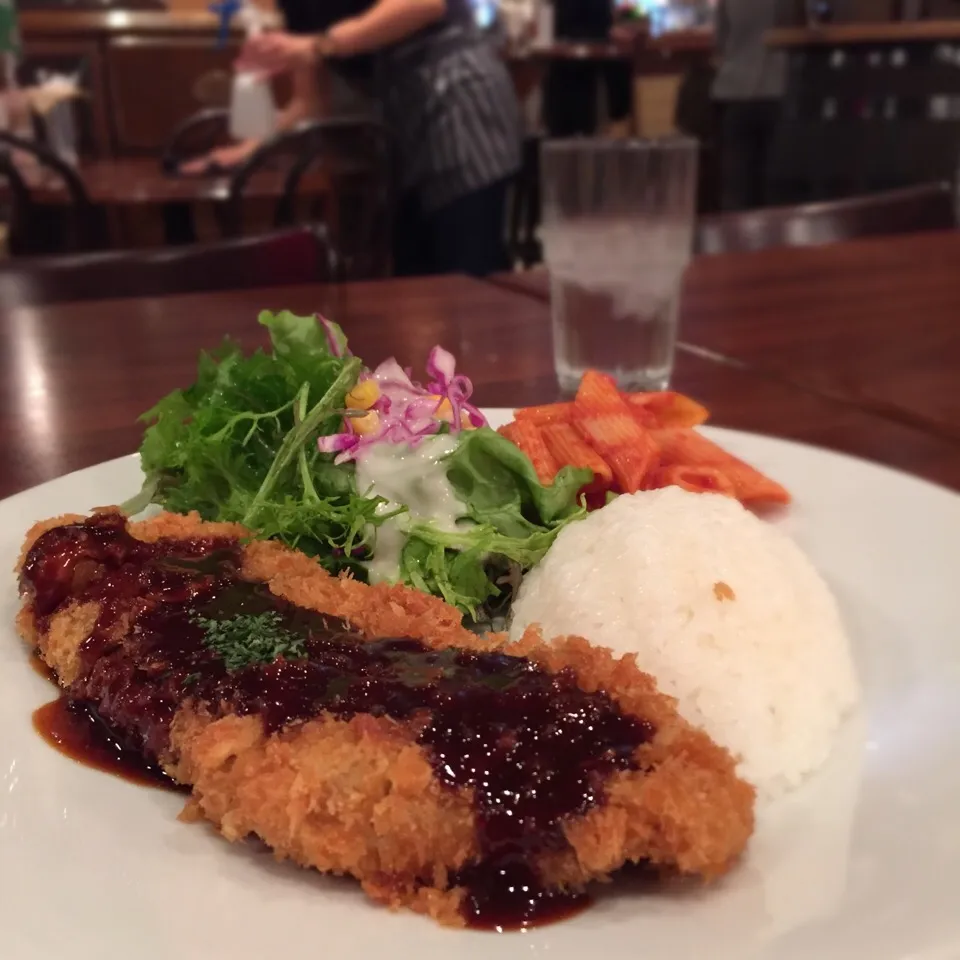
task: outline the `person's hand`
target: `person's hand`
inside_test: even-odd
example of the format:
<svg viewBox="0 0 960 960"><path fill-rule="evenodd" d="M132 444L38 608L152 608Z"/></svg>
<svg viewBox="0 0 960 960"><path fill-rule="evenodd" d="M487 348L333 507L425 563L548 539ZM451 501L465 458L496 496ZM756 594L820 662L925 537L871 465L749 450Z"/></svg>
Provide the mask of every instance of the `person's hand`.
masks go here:
<svg viewBox="0 0 960 960"><path fill-rule="evenodd" d="M259 144L257 140L250 140L216 149L202 156L189 161L180 165L179 172L186 176L205 176L217 171L226 171L238 166L246 160L256 149Z"/></svg>
<svg viewBox="0 0 960 960"><path fill-rule="evenodd" d="M316 59L317 53L314 38L309 36L298 36L280 31L273 31L248 38L243 47L236 65L239 70L259 71L265 74L284 73L310 64Z"/></svg>

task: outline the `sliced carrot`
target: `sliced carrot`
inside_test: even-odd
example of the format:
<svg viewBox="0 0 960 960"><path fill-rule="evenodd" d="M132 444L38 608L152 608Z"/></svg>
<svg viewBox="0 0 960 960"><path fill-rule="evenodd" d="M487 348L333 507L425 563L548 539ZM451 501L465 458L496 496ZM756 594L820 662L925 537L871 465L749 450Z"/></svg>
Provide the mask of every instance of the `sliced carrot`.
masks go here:
<svg viewBox="0 0 960 960"><path fill-rule="evenodd" d="M626 410L626 405L618 390L616 382L611 376L589 369L582 377L574 402L577 411L594 413Z"/></svg>
<svg viewBox="0 0 960 960"><path fill-rule="evenodd" d="M659 466L659 449L651 433L641 427L628 411L594 416L579 416L575 418L574 425L587 442L610 466L621 492L634 493L644 488L645 478Z"/></svg>
<svg viewBox="0 0 960 960"><path fill-rule="evenodd" d="M692 428L706 421L710 415L708 409L685 395L672 391L658 391L654 392L625 394L624 398L635 413L644 417L642 423L660 428L679 427Z"/></svg>
<svg viewBox="0 0 960 960"><path fill-rule="evenodd" d="M530 460L533 465L541 484L548 485L552 483L559 469L558 463L548 448L538 426L528 421L515 421L504 428L500 428L503 435L517 446Z"/></svg>
<svg viewBox="0 0 960 960"><path fill-rule="evenodd" d="M528 421L538 424L561 422L569 422L574 410L574 404L572 401L522 408L515 411L515 417L517 421Z"/></svg>
<svg viewBox="0 0 960 960"><path fill-rule="evenodd" d="M540 429L547 448L560 467L567 465L592 469L595 479L589 486L591 490L604 490L609 488L613 480L613 473L611 468L583 438L571 424L565 423L544 424Z"/></svg>
<svg viewBox="0 0 960 960"><path fill-rule="evenodd" d="M712 467L725 476L732 485L735 497L745 503L761 502L783 504L789 503L791 499L790 493L781 485L745 462L737 458L695 430L683 428L656 430L653 434L661 448L661 461L664 467L675 466Z"/></svg>

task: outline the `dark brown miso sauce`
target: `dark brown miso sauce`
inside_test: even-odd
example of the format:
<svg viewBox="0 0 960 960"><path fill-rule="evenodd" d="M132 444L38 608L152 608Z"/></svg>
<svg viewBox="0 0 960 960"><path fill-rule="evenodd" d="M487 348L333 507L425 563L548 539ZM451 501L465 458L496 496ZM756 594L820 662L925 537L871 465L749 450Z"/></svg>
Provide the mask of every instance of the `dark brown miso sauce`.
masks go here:
<svg viewBox="0 0 960 960"><path fill-rule="evenodd" d="M456 879L467 891L464 913L469 927L474 929L501 932L515 931L548 925L568 919L588 909L594 901L592 897L584 893L567 893L543 886L532 864L523 861L491 858L465 868Z"/></svg>
<svg viewBox="0 0 960 960"><path fill-rule="evenodd" d="M464 914L470 926L507 930L556 920L584 908L588 898L562 894L544 884L537 869L544 856L567 850L563 822L605 802L606 782L615 771L634 769L636 749L655 734L650 723L624 714L606 694L581 691L571 671L548 673L527 659L497 653L431 648L410 638L365 639L340 620L300 608L239 577L239 550L236 542L216 540L142 542L130 537L120 516L99 515L83 523L57 528L40 538L29 553L22 577L23 591L33 598L40 624L68 602L97 602L102 613L80 651L81 673L68 692L73 699L91 704L123 743L143 746L137 752L153 762L169 745L170 723L185 701L203 702L211 713L257 714L268 731L276 731L326 714L345 719L362 714L407 722L430 759L437 781L451 788L471 791L480 855L451 881L466 890ZM210 623L229 632L265 613L279 630L299 641L292 656L228 668L210 633Z"/></svg>
<svg viewBox="0 0 960 960"><path fill-rule="evenodd" d="M65 756L81 764L116 776L136 784L179 791L184 789L163 772L158 766L147 761L141 753L124 747L110 732L105 724L87 707L63 696L35 710L32 719L34 728L47 743Z"/></svg>

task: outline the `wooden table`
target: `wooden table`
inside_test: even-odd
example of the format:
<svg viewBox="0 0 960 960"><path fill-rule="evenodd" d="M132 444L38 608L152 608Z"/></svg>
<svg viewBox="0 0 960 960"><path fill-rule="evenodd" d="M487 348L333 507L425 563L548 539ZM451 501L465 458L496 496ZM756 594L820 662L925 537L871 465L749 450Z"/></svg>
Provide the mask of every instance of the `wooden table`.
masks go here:
<svg viewBox="0 0 960 960"><path fill-rule="evenodd" d="M960 250L960 233L930 233L836 244L827 246L697 258L688 270L681 309L681 338L688 348L719 354L754 371L960 442ZM544 301L548 296L547 277L543 271L496 278L500 284Z"/></svg>
<svg viewBox="0 0 960 960"><path fill-rule="evenodd" d="M77 168L89 198L96 209L95 220L88 231L103 235L103 242L116 249L189 243L198 240L194 219L200 212L209 223L204 233L219 236L224 227L212 208L202 209L199 204L227 201L230 189L230 176L189 177L165 175L156 158L85 161ZM237 226L247 234L272 228L276 204L284 191L286 170L277 167L258 171L244 184L242 195L243 222ZM335 230L338 223L333 176L350 175L357 167L341 163L332 175L326 170L307 171L298 185L296 202L304 206L303 218L323 219ZM53 173L29 182L30 195L54 220L48 230L55 238L68 228L73 200L63 181ZM10 200L9 188L0 184L0 200Z"/></svg>
<svg viewBox="0 0 960 960"><path fill-rule="evenodd" d="M165 175L157 158L124 158L81 162L78 170L91 203L104 212L109 246L121 249L143 246L144 225L152 219L162 224L162 242L169 246L197 240L194 222L198 204L227 201L230 188L230 176L189 177ZM273 222L274 208L284 189L285 171L278 168L258 171L243 186L243 208L245 214L252 210L250 230L267 229ZM333 184L327 172L318 170L306 173L299 184L297 197L310 205L311 217L334 217L334 205L329 202L333 192ZM72 199L62 180L52 174L29 184L31 196L36 203L49 208L52 216L72 205ZM7 195L6 187L0 187L0 198Z"/></svg>
<svg viewBox="0 0 960 960"><path fill-rule="evenodd" d="M78 169L91 202L105 206L159 206L172 203L189 203L226 200L229 194L230 176L189 177L166 175L155 158L90 161L82 163ZM244 196L251 199L277 199L283 191L285 171L260 171L251 177L244 189ZM30 188L36 202L51 205L62 205L71 201L60 180L50 178ZM330 189L329 177L321 173L313 173L302 178L301 193L312 196L321 196Z"/></svg>
<svg viewBox="0 0 960 960"><path fill-rule="evenodd" d="M162 171L156 158L95 160L82 163L78 169L89 199L105 212L107 241L112 248L121 249L143 246L144 226L151 218L159 223L163 245L169 246L195 242L197 238L196 218L199 204L226 201L230 194L230 176L192 177L170 176ZM243 217L252 221L243 230L251 233L271 228L276 203L283 192L286 170L266 169L252 175L243 188ZM296 196L309 206L311 218L326 218L332 227L336 227L336 205L329 202L333 192L331 177L324 171L308 171L300 181ZM53 175L30 185L30 194L37 203L50 208L53 213L73 202L61 179ZM217 221L216 230L222 233L223 225Z"/></svg>
<svg viewBox="0 0 960 960"><path fill-rule="evenodd" d="M897 42L902 43L926 41L960 41L960 20L924 20L919 21L887 21L827 24L804 27L785 27L772 30L767 33L766 42L772 46L795 47L813 45L864 44Z"/></svg>
<svg viewBox="0 0 960 960"><path fill-rule="evenodd" d="M67 472L136 450L142 431L135 418L166 392L192 382L198 350L214 346L228 333L249 348L266 341L255 317L261 308L288 308L304 314L320 310L344 323L355 352L372 364L391 355L420 371L429 350L438 341L457 354L461 370L473 379L479 404L510 406L549 401L560 395L552 368L548 306L541 300L478 281L456 276L329 286L314 286L174 297L156 300L106 301L13 310L0 326L0 442L4 451L4 468L0 476L0 497ZM893 421L746 370L695 355L680 355L674 385L708 403L718 424L794 438L875 459L960 489L960 445Z"/></svg>

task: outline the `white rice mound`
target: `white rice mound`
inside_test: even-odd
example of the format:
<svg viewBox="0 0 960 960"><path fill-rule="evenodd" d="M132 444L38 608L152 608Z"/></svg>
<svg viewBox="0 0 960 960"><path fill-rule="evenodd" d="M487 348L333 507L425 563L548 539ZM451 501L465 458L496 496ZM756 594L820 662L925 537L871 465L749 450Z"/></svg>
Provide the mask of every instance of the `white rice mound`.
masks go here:
<svg viewBox="0 0 960 960"><path fill-rule="evenodd" d="M678 699L680 713L741 759L738 771L767 800L791 789L826 760L842 720L859 700L859 690L848 642L833 595L810 561L786 534L725 496L691 493L674 488L622 496L584 520L567 526L539 565L526 576L513 607L512 635L518 637L529 624L540 624L545 637L580 635L619 654L635 653L639 668L655 676L660 690Z"/></svg>

